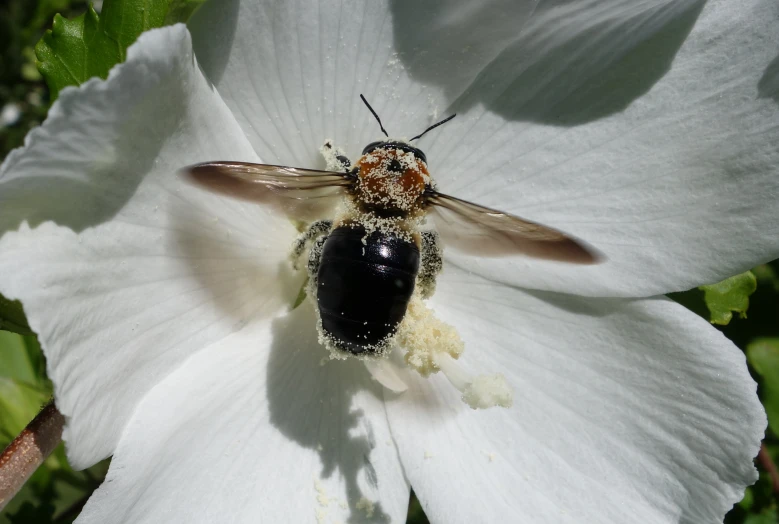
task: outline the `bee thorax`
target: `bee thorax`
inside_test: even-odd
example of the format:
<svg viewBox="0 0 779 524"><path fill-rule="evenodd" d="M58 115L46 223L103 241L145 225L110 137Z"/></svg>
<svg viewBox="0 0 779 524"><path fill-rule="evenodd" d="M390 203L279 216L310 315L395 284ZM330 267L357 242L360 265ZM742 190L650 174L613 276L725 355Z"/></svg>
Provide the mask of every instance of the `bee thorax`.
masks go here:
<svg viewBox="0 0 779 524"><path fill-rule="evenodd" d="M405 213L413 213L421 210L423 193L431 181L426 164L412 153L398 149L375 149L359 159L356 165L358 169L358 183L355 194L356 200L367 209L374 211L385 211Z"/></svg>

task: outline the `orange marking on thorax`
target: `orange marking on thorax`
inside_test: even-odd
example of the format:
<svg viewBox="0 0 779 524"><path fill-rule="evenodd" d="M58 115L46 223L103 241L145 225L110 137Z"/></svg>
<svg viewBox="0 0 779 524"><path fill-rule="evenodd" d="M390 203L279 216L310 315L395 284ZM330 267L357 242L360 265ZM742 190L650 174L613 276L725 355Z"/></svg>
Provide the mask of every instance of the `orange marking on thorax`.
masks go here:
<svg viewBox="0 0 779 524"><path fill-rule="evenodd" d="M386 150L378 149L358 159L357 165L359 166L357 195L359 200L367 204L389 209L408 211L414 210L419 204L420 198L426 186L431 181L426 165L411 154L397 149ZM400 163L400 169L392 171L393 161L396 168Z"/></svg>

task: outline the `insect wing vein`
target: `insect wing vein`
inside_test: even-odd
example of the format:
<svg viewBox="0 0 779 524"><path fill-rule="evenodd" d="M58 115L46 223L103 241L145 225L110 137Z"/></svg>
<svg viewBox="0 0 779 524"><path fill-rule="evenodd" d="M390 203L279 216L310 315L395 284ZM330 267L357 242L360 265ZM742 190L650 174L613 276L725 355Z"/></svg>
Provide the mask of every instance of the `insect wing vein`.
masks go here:
<svg viewBox="0 0 779 524"><path fill-rule="evenodd" d="M581 264L590 264L598 262L600 258L597 251L583 243L555 229L506 213L434 191L428 191L427 198L443 241L448 245L466 253L490 257L508 256L518 254L524 254L532 257Z"/></svg>

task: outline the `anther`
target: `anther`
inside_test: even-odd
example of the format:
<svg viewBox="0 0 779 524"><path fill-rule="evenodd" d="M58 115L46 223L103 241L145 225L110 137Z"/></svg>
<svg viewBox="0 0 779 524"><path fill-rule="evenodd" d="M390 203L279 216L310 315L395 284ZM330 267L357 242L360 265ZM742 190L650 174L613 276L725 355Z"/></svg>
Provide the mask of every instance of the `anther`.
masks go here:
<svg viewBox="0 0 779 524"><path fill-rule="evenodd" d="M466 373L450 355L445 353L437 353L434 358L436 365L444 374L452 386L461 392L461 399L473 409L484 409L497 406L508 408L513 405L513 393L502 374L480 375L474 377Z"/></svg>

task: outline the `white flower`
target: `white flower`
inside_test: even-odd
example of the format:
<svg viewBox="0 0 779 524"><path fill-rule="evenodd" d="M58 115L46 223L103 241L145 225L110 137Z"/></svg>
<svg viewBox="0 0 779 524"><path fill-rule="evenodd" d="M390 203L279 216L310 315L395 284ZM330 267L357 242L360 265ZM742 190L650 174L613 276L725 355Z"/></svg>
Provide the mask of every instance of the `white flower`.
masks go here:
<svg viewBox="0 0 779 524"><path fill-rule="evenodd" d="M779 255L777 109L774 37L778 14L774 0L743 3L625 0L542 3L512 1L423 3L399 0L386 3L210 2L191 21L196 62L186 28L177 26L144 34L109 78L63 90L48 119L2 165L0 180L0 293L21 300L45 350L59 408L68 419L64 437L73 466L85 467L113 453L109 477L88 502L78 522L403 522L411 485L432 522L718 522L756 476L753 463L766 422L741 352L703 320L663 297L642 298L713 282ZM431 305L466 341L462 367L472 373L502 372L515 392L512 409L471 410L442 376L411 377L407 393L383 391L357 360L323 362L328 353L317 344L311 303L288 312L302 282L285 261L295 232L288 220L267 207L223 198L183 184L176 170L195 162L224 159L322 168L318 150L327 137L354 156L380 133L357 96L365 92L392 135L410 135L455 110L459 117L419 141L442 191L563 229L593 244L609 258L603 265L579 267L518 257L489 259L448 252Z"/></svg>

